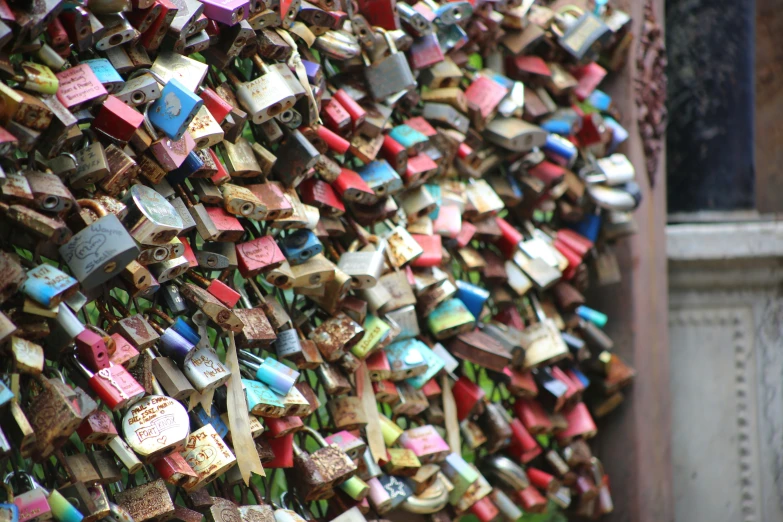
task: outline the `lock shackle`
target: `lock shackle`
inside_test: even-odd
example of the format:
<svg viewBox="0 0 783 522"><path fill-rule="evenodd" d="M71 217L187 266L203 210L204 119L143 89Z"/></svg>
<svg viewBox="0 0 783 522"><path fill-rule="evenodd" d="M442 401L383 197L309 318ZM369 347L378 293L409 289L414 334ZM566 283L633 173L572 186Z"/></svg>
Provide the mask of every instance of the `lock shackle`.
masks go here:
<svg viewBox="0 0 783 522"><path fill-rule="evenodd" d="M59 378L63 384L67 384L65 376L60 368L56 368L53 366L45 367L43 373L46 375L52 374L52 378Z"/></svg>
<svg viewBox="0 0 783 522"><path fill-rule="evenodd" d="M188 208L192 208L196 203L193 195L191 191L186 187L184 183L172 185L172 187L175 191L181 197Z"/></svg>
<svg viewBox="0 0 783 522"><path fill-rule="evenodd" d="M119 311L123 315L127 316L131 315L127 307L121 303L117 297L113 296L109 296L109 301L113 307Z"/></svg>
<svg viewBox="0 0 783 522"><path fill-rule="evenodd" d="M603 484L603 480L605 473L603 465L601 461L597 457L593 456L590 460L590 469L597 486L599 487Z"/></svg>
<svg viewBox="0 0 783 522"><path fill-rule="evenodd" d="M150 308L145 311L145 316L146 314L148 321L150 318L150 316L155 316L167 322L169 327L175 323L174 319L169 316L160 310L154 308ZM151 325L158 324L153 321L149 321Z"/></svg>
<svg viewBox="0 0 783 522"><path fill-rule="evenodd" d="M167 85L168 81L164 79L157 73L148 68L142 68L134 71L128 76L127 81L129 81L134 78L140 76L144 74L149 74L154 80L162 85Z"/></svg>
<svg viewBox="0 0 783 522"><path fill-rule="evenodd" d="M402 504L402 508L406 511L418 514L432 514L440 511L445 508L449 497L449 492L441 477L437 476L434 482L425 492L428 496L418 496L412 495L406 498Z"/></svg>
<svg viewBox="0 0 783 522"><path fill-rule="evenodd" d="M325 440L323 436L314 429L308 426L304 426L301 431L302 431L311 436L323 447L328 447L329 443Z"/></svg>
<svg viewBox="0 0 783 522"><path fill-rule="evenodd" d="M565 20L563 16L567 14L576 15L575 17L578 18L584 15L584 10L576 5L571 4L563 6L556 12L552 18L548 29L556 36L562 38L565 32L558 24L566 24Z"/></svg>
<svg viewBox="0 0 783 522"><path fill-rule="evenodd" d="M261 58L258 54L254 54L251 58L251 59L254 64L262 73L266 74L270 71L268 66Z"/></svg>
<svg viewBox="0 0 783 522"><path fill-rule="evenodd" d="M237 88L243 83L239 79L233 72L228 70L224 70L223 72L231 84L236 88Z"/></svg>
<svg viewBox="0 0 783 522"><path fill-rule="evenodd" d="M238 361L240 365L242 365L249 370L255 371L256 372L261 368L261 364L245 359L240 358Z"/></svg>
<svg viewBox="0 0 783 522"><path fill-rule="evenodd" d="M158 134L155 130L149 119L148 112L149 108L154 102L154 100L145 104L143 113L143 118L144 126L146 130L150 135L155 142L161 139Z"/></svg>
<svg viewBox="0 0 783 522"><path fill-rule="evenodd" d="M107 216L108 212L105 208L100 202L90 199L82 198L75 201L81 207L87 208L91 210L97 214L101 218Z"/></svg>
<svg viewBox="0 0 783 522"><path fill-rule="evenodd" d="M82 373L82 375L88 379L92 379L95 376L96 372L93 372L83 365L83 363L78 359L78 355L75 352L71 354L70 362L74 365L76 370Z"/></svg>
<svg viewBox="0 0 783 522"><path fill-rule="evenodd" d="M244 362L240 360L245 358L246 362L251 362L257 364L263 364L264 359L246 350L240 349L239 354L240 362Z"/></svg>
<svg viewBox="0 0 783 522"><path fill-rule="evenodd" d="M486 475L494 476L509 487L517 491L524 489L530 485L529 479L523 468L507 457L495 454L489 456L482 460L478 468Z"/></svg>
<svg viewBox="0 0 783 522"><path fill-rule="evenodd" d="M100 318L108 322L111 327L118 322L117 318L111 315L108 310L106 303L100 300L95 300L95 306L98 311Z"/></svg>
<svg viewBox="0 0 783 522"><path fill-rule="evenodd" d="M206 288L210 286L211 282L203 276L194 272L190 269L186 274L189 279L200 285L206 289Z"/></svg>
<svg viewBox="0 0 783 522"><path fill-rule="evenodd" d="M39 484L35 479L31 473L25 471L17 470L13 470L8 473L3 479L3 483L12 486L11 481L15 478L17 474L23 476L24 479L26 479L30 486L30 490L39 489L43 490L48 497L49 491ZM11 491L13 494L13 487Z"/></svg>
<svg viewBox="0 0 783 522"><path fill-rule="evenodd" d="M536 316L537 320L542 323L546 321L547 317L544 311L536 294L532 292L529 295L530 302L534 309Z"/></svg>
<svg viewBox="0 0 783 522"><path fill-rule="evenodd" d="M389 47L390 55L398 53L398 50L395 42L389 31L381 27L377 27L376 30L381 33L384 37Z"/></svg>

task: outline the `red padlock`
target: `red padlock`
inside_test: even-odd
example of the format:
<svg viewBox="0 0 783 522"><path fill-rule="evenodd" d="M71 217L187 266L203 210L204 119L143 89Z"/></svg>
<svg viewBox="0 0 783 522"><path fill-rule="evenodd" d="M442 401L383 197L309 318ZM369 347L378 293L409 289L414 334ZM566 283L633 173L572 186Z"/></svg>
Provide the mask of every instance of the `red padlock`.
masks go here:
<svg viewBox="0 0 783 522"><path fill-rule="evenodd" d="M204 206L205 210L215 227L220 231L219 241L224 242L235 242L241 239L245 231L237 217L229 213L222 207Z"/></svg>
<svg viewBox="0 0 783 522"><path fill-rule="evenodd" d="M529 399L520 399L515 402L514 407L517 418L521 420L528 432L534 435L542 433L551 433L553 429L552 423L547 413L541 405L537 401Z"/></svg>
<svg viewBox="0 0 783 522"><path fill-rule="evenodd" d="M317 136L322 139L329 149L338 154L344 154L350 149L350 142L346 140L325 126L323 125L317 125L315 129Z"/></svg>
<svg viewBox="0 0 783 522"><path fill-rule="evenodd" d="M97 410L85 418L76 430L79 437L84 444L91 444L106 445L114 438L118 436L117 430L109 414L103 410Z"/></svg>
<svg viewBox="0 0 783 522"><path fill-rule="evenodd" d="M227 170L218 157L214 150L210 147L209 153L217 169L215 173L211 175L210 179L215 186L219 186L231 180L231 177Z"/></svg>
<svg viewBox="0 0 783 522"><path fill-rule="evenodd" d="M593 419L587 407L583 402L579 402L569 409L564 410L562 413L565 419L568 424L567 428L555 434L558 442L565 445L573 439L577 437L590 438L596 435L597 429Z"/></svg>
<svg viewBox="0 0 783 522"><path fill-rule="evenodd" d="M184 237L179 237L180 240L183 246L184 251L181 257L185 257L188 262L190 268L198 268L198 261L193 250L190 245L188 240Z"/></svg>
<svg viewBox="0 0 783 522"><path fill-rule="evenodd" d="M372 190L360 175L354 171L346 168L341 168L340 174L335 180L332 185L336 191L344 201L368 205L377 202L378 198Z"/></svg>
<svg viewBox="0 0 783 522"><path fill-rule="evenodd" d="M367 369L368 369L371 381L377 382L389 379L391 375L391 367L386 352L383 350L376 350L365 358Z"/></svg>
<svg viewBox="0 0 783 522"><path fill-rule="evenodd" d="M508 93L507 89L493 80L485 76L478 76L465 91L465 95L469 105L477 107L480 117L483 121L487 121L497 108L499 104Z"/></svg>
<svg viewBox="0 0 783 522"><path fill-rule="evenodd" d="M266 438L279 438L296 432L303 428L304 425L301 417L291 416L284 416L286 417L274 418L265 418L264 422L266 429L265 434Z"/></svg>
<svg viewBox="0 0 783 522"><path fill-rule="evenodd" d="M575 383L574 383L570 376L559 367L557 366L551 366L551 372L553 377L567 385L567 390L564 396L566 403L573 403L581 400L581 388Z"/></svg>
<svg viewBox="0 0 783 522"><path fill-rule="evenodd" d="M267 235L247 242L241 243L236 245L238 269L243 277L253 277L262 272L268 271L278 267L285 261L285 257L272 236Z"/></svg>
<svg viewBox="0 0 783 522"><path fill-rule="evenodd" d="M463 219L461 229L459 233L456 238L457 244L459 248L463 248L469 244L475 234L477 229L475 225Z"/></svg>
<svg viewBox="0 0 783 522"><path fill-rule="evenodd" d="M96 372L104 368L110 368L111 362L106 344L102 336L86 328L74 339L79 358L91 371Z"/></svg>
<svg viewBox="0 0 783 522"><path fill-rule="evenodd" d="M301 201L306 204L311 205L320 209L322 214L330 216L339 217L345 213L345 207L340 198L331 185L321 180L310 178L301 182L298 188Z"/></svg>
<svg viewBox="0 0 783 522"><path fill-rule="evenodd" d="M516 493L517 499L525 512L534 513L542 513L546 510L547 504L547 500L534 486L530 485Z"/></svg>
<svg viewBox="0 0 783 522"><path fill-rule="evenodd" d="M139 41L140 45L149 51L156 51L161 44L179 9L176 5L169 0L155 0L161 7L161 11L158 17L145 32L141 34Z"/></svg>
<svg viewBox="0 0 783 522"><path fill-rule="evenodd" d="M565 169L559 165L545 160L537 165L528 169L528 173L532 176L544 182L545 186L548 188L552 187L562 182L565 176Z"/></svg>
<svg viewBox="0 0 783 522"><path fill-rule="evenodd" d="M199 480L199 474L195 472L182 455L177 452L175 452L155 460L153 464L160 477L167 483L190 490Z"/></svg>
<svg viewBox="0 0 783 522"><path fill-rule="evenodd" d="M437 134L437 130L424 118L420 116L409 118L409 119L405 121L405 124L428 137L431 137Z"/></svg>
<svg viewBox="0 0 783 522"><path fill-rule="evenodd" d="M141 33L145 32L153 24L160 14L162 10L162 6L158 3L154 3L146 9L134 9L125 14L127 20Z"/></svg>
<svg viewBox="0 0 783 522"><path fill-rule="evenodd" d="M273 469L278 468L293 468L293 433L288 434L277 438L265 436L265 439L271 448L274 455L274 459L270 461L264 462L264 467Z"/></svg>
<svg viewBox="0 0 783 522"><path fill-rule="evenodd" d="M423 248L423 253L410 263L413 267L421 268L428 267L440 266L443 260L442 251L442 239L440 235L431 235L411 234L411 237Z"/></svg>
<svg viewBox="0 0 783 522"><path fill-rule="evenodd" d="M508 379L507 386L512 395L519 397L530 398L535 397L538 392L538 388L534 378L530 371L523 371L519 369L514 369L507 367L504 371L504 373Z"/></svg>
<svg viewBox="0 0 783 522"><path fill-rule="evenodd" d="M542 449L534 438L525 428L522 422L517 418L513 418L510 423L512 434L509 445L506 449L509 454L524 464L528 463L542 453Z"/></svg>
<svg viewBox="0 0 783 522"><path fill-rule="evenodd" d="M438 170L438 165L426 154L419 154L408 159L403 177L406 186L410 186L418 184L420 181L425 180L435 174Z"/></svg>
<svg viewBox="0 0 783 522"><path fill-rule="evenodd" d="M115 365L120 365L128 369L133 368L136 364L140 355L137 349L132 345L119 333L113 333L110 337L114 340L115 346L115 350L110 356L111 363Z"/></svg>
<svg viewBox="0 0 783 522"><path fill-rule="evenodd" d="M499 516L499 510L488 496L480 499L469 508L469 511L478 518L480 522L492 522Z"/></svg>
<svg viewBox="0 0 783 522"><path fill-rule="evenodd" d="M553 494L559 490L561 486L560 482L552 475L534 467L527 467L526 472L528 478L533 486L542 491Z"/></svg>
<svg viewBox="0 0 783 522"><path fill-rule="evenodd" d="M241 295L235 290L218 279L212 280L206 290L229 308L233 308L239 302Z"/></svg>
<svg viewBox="0 0 783 522"><path fill-rule="evenodd" d="M442 395L442 390L436 379L437 378L432 378L423 385L421 389L422 393L430 400L435 397Z"/></svg>
<svg viewBox="0 0 783 522"><path fill-rule="evenodd" d="M406 148L387 134L384 138L383 144L379 155L388 162L399 175L405 174L409 158Z"/></svg>
<svg viewBox="0 0 783 522"><path fill-rule="evenodd" d="M568 229L560 229L556 235L556 242L560 242L578 254L583 259L593 247L593 242L575 231Z"/></svg>
<svg viewBox="0 0 783 522"><path fill-rule="evenodd" d="M465 376L460 376L458 380L453 384L452 390L455 400L457 408L457 415L459 422L471 417L479 415L483 410L483 401L486 394L484 390Z"/></svg>
<svg viewBox="0 0 783 522"><path fill-rule="evenodd" d="M341 104L345 111L349 114L352 121L353 129L357 129L364 123L366 116L366 112L357 101L350 97L347 92L342 89L339 89L332 94L332 98Z"/></svg>
<svg viewBox="0 0 783 522"><path fill-rule="evenodd" d="M103 368L97 372L93 373L74 356L75 368L88 379L89 386L106 405L111 411L117 411L130 405L143 397L146 393L144 389L123 366L113 365L107 368Z"/></svg>
<svg viewBox="0 0 783 522"><path fill-rule="evenodd" d="M393 31L401 28L396 4L396 0L358 0L358 5L360 13L364 16L370 25L379 27L389 31Z"/></svg>
<svg viewBox="0 0 783 522"><path fill-rule="evenodd" d="M206 87L199 94L204 103L204 105L218 123L218 124L222 124L228 114L232 111L233 107L216 93L213 89Z"/></svg>
<svg viewBox="0 0 783 522"><path fill-rule="evenodd" d="M578 84L573 91L579 100L583 101L588 98L603 80L608 72L596 62L590 62L589 64L573 68L570 72L578 82Z"/></svg>
<svg viewBox="0 0 783 522"><path fill-rule="evenodd" d="M495 243L498 248L506 259L512 259L514 255L517 251L520 243L524 238L522 233L502 218L495 218L495 221L501 232L501 236Z"/></svg>
<svg viewBox="0 0 783 522"><path fill-rule="evenodd" d="M321 110L321 114L324 124L333 131L341 134L346 132L351 127L351 117L348 112L337 99L333 98L324 103Z"/></svg>
<svg viewBox="0 0 783 522"><path fill-rule="evenodd" d="M393 405L398 403L400 398L399 392L394 382L387 380L380 380L382 381L373 382L373 389L375 396L377 402Z"/></svg>

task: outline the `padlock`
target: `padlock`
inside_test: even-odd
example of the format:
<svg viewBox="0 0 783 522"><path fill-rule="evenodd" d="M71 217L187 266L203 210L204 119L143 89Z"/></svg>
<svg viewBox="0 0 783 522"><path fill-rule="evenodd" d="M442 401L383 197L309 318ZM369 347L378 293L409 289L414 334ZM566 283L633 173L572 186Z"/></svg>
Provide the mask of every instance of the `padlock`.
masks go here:
<svg viewBox="0 0 783 522"><path fill-rule="evenodd" d="M71 111L75 111L95 105L104 101L109 94L103 85L98 79L88 64L81 64L64 70L56 74L59 83L59 87L57 91L57 97L66 108Z"/></svg>
<svg viewBox="0 0 783 522"><path fill-rule="evenodd" d="M112 365L98 370L94 373L85 366L74 356L73 361L74 368L87 380L90 387L111 410L116 411L127 407L135 403L145 395L145 390L122 365Z"/></svg>
<svg viewBox="0 0 783 522"><path fill-rule="evenodd" d="M259 381L247 379L242 379L243 384L247 398L248 404L248 410L251 414L259 416L279 418L284 417L286 412L286 407L281 396L272 391L267 385Z"/></svg>
<svg viewBox="0 0 783 522"><path fill-rule="evenodd" d="M117 493L115 498L118 505L126 511L132 520L143 521L156 519L158 517L165 517L170 516L175 512L175 507L166 487L165 482L161 479L157 479L128 489Z"/></svg>
<svg viewBox="0 0 783 522"><path fill-rule="evenodd" d="M327 362L333 362L340 358L345 351L348 351L361 340L364 331L362 327L345 314L341 312L335 316L325 321L309 335L309 338L315 342L321 354Z"/></svg>
<svg viewBox="0 0 783 522"><path fill-rule="evenodd" d="M394 41L385 29L380 29L389 47L390 55L374 63L366 63L364 74L371 95L375 102L380 102L401 91L406 91L414 87L416 83L410 68L404 56L398 52Z"/></svg>
<svg viewBox="0 0 783 522"><path fill-rule="evenodd" d="M281 363L270 358L262 359L247 351L242 350L240 353L243 364L255 372L255 378L266 384L274 391L279 394L284 396L290 392L299 375L298 372Z"/></svg>
<svg viewBox="0 0 783 522"><path fill-rule="evenodd" d="M283 142L277 151L278 161L276 161L273 167L273 171L277 178L287 187L295 187L299 184L306 174L316 163L320 154L298 129L296 129L288 134Z"/></svg>

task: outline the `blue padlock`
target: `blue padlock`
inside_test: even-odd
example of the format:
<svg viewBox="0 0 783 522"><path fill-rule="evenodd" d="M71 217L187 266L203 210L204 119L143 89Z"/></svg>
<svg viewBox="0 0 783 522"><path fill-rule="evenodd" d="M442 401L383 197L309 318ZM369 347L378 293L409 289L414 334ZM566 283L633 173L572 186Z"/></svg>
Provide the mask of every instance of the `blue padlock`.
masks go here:
<svg viewBox="0 0 783 522"><path fill-rule="evenodd" d="M240 350L239 356L241 364L254 371L256 380L260 381L266 385L273 391L282 397L287 395L296 382L300 374L299 372L280 362L270 357L262 358L257 356L246 350Z"/></svg>
<svg viewBox="0 0 783 522"><path fill-rule="evenodd" d="M217 433L221 438L225 438L229 432L228 428L221 418L219 413L215 406L211 404L211 411L209 415L200 403L191 412L192 416L192 420L199 428L211 424Z"/></svg>
<svg viewBox="0 0 783 522"><path fill-rule="evenodd" d="M61 302L65 294L78 285L78 281L72 277L53 266L46 264L41 264L27 272L27 278L20 289L27 297L48 308L55 306Z"/></svg>
<svg viewBox="0 0 783 522"><path fill-rule="evenodd" d="M323 252L323 246L314 233L308 229L299 229L278 241L278 245L290 265L298 265Z"/></svg>
<svg viewBox="0 0 783 522"><path fill-rule="evenodd" d="M442 193L441 186L436 184L425 184L425 187L430 194L436 202L435 209L428 216L433 220L437 219L442 202Z"/></svg>
<svg viewBox="0 0 783 522"><path fill-rule="evenodd" d="M0 518L6 522L19 522L19 507L12 503L0 503Z"/></svg>
<svg viewBox="0 0 783 522"><path fill-rule="evenodd" d="M558 134L551 133L546 137L546 142L542 149L548 158L553 162L564 167L569 168L573 165L576 160L578 155L578 151L575 145L570 141Z"/></svg>
<svg viewBox="0 0 783 522"><path fill-rule="evenodd" d="M568 227L577 232L591 241L596 242L601 228L602 219L600 214L591 214L586 216L579 222L571 224L567 224Z"/></svg>
<svg viewBox="0 0 783 522"><path fill-rule="evenodd" d="M9 403L15 396L13 392L0 380L0 407L2 407Z"/></svg>
<svg viewBox="0 0 783 522"><path fill-rule="evenodd" d="M607 315L603 313L583 305L581 305L575 309L576 314L582 318L591 322L600 328L603 328L606 324L608 320Z"/></svg>
<svg viewBox="0 0 783 522"><path fill-rule="evenodd" d="M489 291L466 281L456 280L457 291L458 290L456 295L465 305L474 317L481 317L481 312L490 295Z"/></svg>
<svg viewBox="0 0 783 522"><path fill-rule="evenodd" d="M367 184L377 197L382 198L396 193L402 190L403 186L402 180L398 173L392 168L386 160L373 161L361 168L358 172L360 176Z"/></svg>
<svg viewBox="0 0 783 522"><path fill-rule="evenodd" d="M176 78L170 78L161 92L161 97L153 102L149 111L149 118L151 123L172 139L179 140L187 129L190 123L203 104L203 100L190 91Z"/></svg>
<svg viewBox="0 0 783 522"><path fill-rule="evenodd" d="M621 144L628 139L629 135L628 131L618 122L613 118L609 116L604 116L604 123L606 127L612 131L612 140L607 149L607 153L611 154L616 151L620 144Z"/></svg>
<svg viewBox="0 0 783 522"><path fill-rule="evenodd" d="M104 86L109 93L115 93L121 91L125 85L125 81L117 71L108 59L102 58L83 60L81 63L87 64L98 79Z"/></svg>
<svg viewBox="0 0 783 522"><path fill-rule="evenodd" d="M196 345L200 342L201 338L193 327L185 321L182 317L178 317L170 328L176 332L186 340L194 345Z"/></svg>
<svg viewBox="0 0 783 522"><path fill-rule="evenodd" d="M286 410L283 396L276 393L268 386L264 383L256 380L248 379L242 379L242 383L245 390L248 407L248 411L252 414L258 416L277 418L283 417Z"/></svg>
<svg viewBox="0 0 783 522"><path fill-rule="evenodd" d="M578 365L571 365L567 368L570 374L569 377L576 377L580 384L586 388L590 386L590 381L588 377L582 372Z"/></svg>
<svg viewBox="0 0 783 522"><path fill-rule="evenodd" d="M434 377L444 368L445 364L444 360L436 355L430 348L423 343L416 346L418 350L427 365L426 371L419 375L404 380L415 388L420 389L431 379Z"/></svg>
<svg viewBox="0 0 783 522"><path fill-rule="evenodd" d="M602 112L608 111L612 103L612 99L609 95L604 92L600 90L596 89L589 96L586 101L588 103L598 110Z"/></svg>
<svg viewBox="0 0 783 522"><path fill-rule="evenodd" d="M421 346L426 347L424 343L417 339L408 339L390 344L385 350L391 371L389 380L393 381L397 381L417 376L423 374L427 369L427 362L422 354Z"/></svg>
<svg viewBox="0 0 783 522"><path fill-rule="evenodd" d="M165 179L172 185L179 185L186 179L192 175L204 166L204 162L195 151L191 151L180 166L166 174Z"/></svg>
<svg viewBox="0 0 783 522"><path fill-rule="evenodd" d="M405 124L394 127L389 133L389 136L403 146L409 154L419 152L429 140L427 136L419 131Z"/></svg>
<svg viewBox="0 0 783 522"><path fill-rule="evenodd" d="M577 336L567 332L562 332L561 335L563 340L566 344L574 359L579 360L584 353L586 345L583 339Z"/></svg>

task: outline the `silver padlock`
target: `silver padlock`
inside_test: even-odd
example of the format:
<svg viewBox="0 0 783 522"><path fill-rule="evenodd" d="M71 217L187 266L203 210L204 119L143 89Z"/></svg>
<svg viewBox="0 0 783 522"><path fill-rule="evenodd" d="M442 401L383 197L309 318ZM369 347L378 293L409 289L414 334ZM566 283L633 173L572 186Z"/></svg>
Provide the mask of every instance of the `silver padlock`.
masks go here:
<svg viewBox="0 0 783 522"><path fill-rule="evenodd" d="M231 374L229 370L221 363L217 353L209 346L198 348L193 352L193 356L183 364L183 372L196 390L200 393L215 389L225 383L229 378Z"/></svg>
<svg viewBox="0 0 783 522"><path fill-rule="evenodd" d="M351 277L351 286L356 289L367 289L376 286L378 281L382 275L385 263L385 254L386 242L379 238L375 238L375 245L371 244L361 251L355 251L355 247L358 246L358 241L347 251L341 255L337 267Z"/></svg>
<svg viewBox="0 0 783 522"><path fill-rule="evenodd" d="M89 290L103 284L124 269L139 253L139 249L118 218L113 214L109 214L104 207L94 200L78 200L79 204L92 210L98 214L99 219L73 236L67 243L60 247L59 252L65 262L69 267L72 273L80 282L83 289Z"/></svg>
<svg viewBox="0 0 783 522"><path fill-rule="evenodd" d="M128 215L125 222L132 237L140 243L150 245L165 245L182 231L184 225L176 209L164 198L158 193L152 189L143 185L137 184L130 188L123 202L128 208Z"/></svg>

